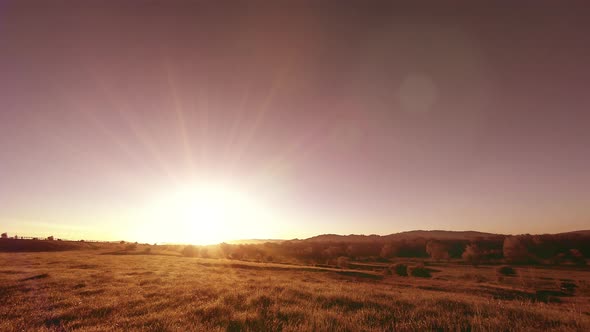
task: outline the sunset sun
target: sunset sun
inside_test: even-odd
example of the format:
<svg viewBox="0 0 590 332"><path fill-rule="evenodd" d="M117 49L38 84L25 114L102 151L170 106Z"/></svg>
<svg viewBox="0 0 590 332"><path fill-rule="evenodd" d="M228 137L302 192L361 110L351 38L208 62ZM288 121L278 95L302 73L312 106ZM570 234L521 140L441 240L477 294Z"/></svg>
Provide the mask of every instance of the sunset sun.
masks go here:
<svg viewBox="0 0 590 332"><path fill-rule="evenodd" d="M145 217L148 221L144 230L144 236L149 238L160 239L164 237L170 242L176 242L202 244L210 244L239 239L249 235L259 235L261 229L265 229L265 224L268 219L268 210L251 194L228 185L219 183L199 183L177 187L159 195L148 204Z"/></svg>

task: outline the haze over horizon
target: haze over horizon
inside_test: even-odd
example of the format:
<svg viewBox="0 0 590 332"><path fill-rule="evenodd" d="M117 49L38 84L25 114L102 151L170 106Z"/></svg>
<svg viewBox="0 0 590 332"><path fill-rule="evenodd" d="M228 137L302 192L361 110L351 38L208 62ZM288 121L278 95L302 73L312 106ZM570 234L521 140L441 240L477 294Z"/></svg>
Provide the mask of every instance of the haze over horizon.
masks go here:
<svg viewBox="0 0 590 332"><path fill-rule="evenodd" d="M322 234L387 234L418 229L467 230L504 234L565 232L590 228L590 82L589 7L581 1L557 8L541 1L536 7L467 4L450 6L433 2L429 6L364 3L234 4L169 1L102 3L14 1L0 3L0 231L78 239L208 243L253 238L277 239L304 238Z"/></svg>

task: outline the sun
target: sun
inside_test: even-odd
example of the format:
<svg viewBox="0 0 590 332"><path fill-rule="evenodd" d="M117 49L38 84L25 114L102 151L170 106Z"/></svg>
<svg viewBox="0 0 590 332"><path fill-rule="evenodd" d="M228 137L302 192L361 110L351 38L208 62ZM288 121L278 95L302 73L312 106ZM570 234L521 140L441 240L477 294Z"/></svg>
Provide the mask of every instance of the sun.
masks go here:
<svg viewBox="0 0 590 332"><path fill-rule="evenodd" d="M144 216L145 221L138 233L149 242L157 242L191 243L204 245L218 243L231 240L266 237L270 228L270 209L257 200L257 195L239 190L226 184L214 183L195 183L188 185L178 186L158 195L155 199L151 200Z"/></svg>

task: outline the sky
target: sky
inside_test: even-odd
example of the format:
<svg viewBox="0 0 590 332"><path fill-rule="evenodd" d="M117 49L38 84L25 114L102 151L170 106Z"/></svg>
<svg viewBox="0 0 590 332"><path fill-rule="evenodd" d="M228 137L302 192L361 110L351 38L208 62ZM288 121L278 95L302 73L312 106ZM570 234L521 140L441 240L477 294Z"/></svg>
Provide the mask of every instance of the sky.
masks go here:
<svg viewBox="0 0 590 332"><path fill-rule="evenodd" d="M25 235L81 239L205 243L248 238L303 238L325 233L385 234L416 229L473 230L508 234L560 232L590 228L590 38L590 8L582 2L536 2L531 5L420 2L411 6L381 2L231 2L147 1L90 2L2 1L0 5L0 231Z"/></svg>

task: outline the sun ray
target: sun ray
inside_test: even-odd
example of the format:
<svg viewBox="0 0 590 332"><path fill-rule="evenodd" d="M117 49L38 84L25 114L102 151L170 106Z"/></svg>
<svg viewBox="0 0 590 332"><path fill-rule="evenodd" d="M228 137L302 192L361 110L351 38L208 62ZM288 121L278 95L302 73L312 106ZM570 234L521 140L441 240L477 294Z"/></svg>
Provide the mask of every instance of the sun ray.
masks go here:
<svg viewBox="0 0 590 332"><path fill-rule="evenodd" d="M267 161L257 176L272 176L291 165L301 164L305 160L310 157L314 150L318 148L320 144L312 144L319 141L319 135L326 132L325 126L321 126L297 137L281 151Z"/></svg>
<svg viewBox="0 0 590 332"><path fill-rule="evenodd" d="M183 105L178 95L178 92L174 83L172 76L171 70L168 62L166 62L165 67L169 89L174 106L176 117L180 131L182 137L186 160L190 169L191 175L194 175L195 166L194 163L191 146L187 131Z"/></svg>
<svg viewBox="0 0 590 332"><path fill-rule="evenodd" d="M53 130L46 132L46 137L63 148L73 152L90 160L97 160L96 156L82 146L78 141L67 138L65 135ZM52 85L56 98L60 100L60 102L65 103L65 106L71 106L78 110L85 110L85 108L80 106L75 102L64 92L67 90L62 87L55 81ZM48 124L50 120L49 118L45 118L41 115L39 115L30 118L30 121L44 126ZM71 112L63 113L63 118L59 119L51 118L51 120L58 120L63 123L72 121L70 116ZM113 163L109 162L102 162L102 166L108 165L109 169L114 170ZM105 159L102 157L101 161Z"/></svg>
<svg viewBox="0 0 590 332"><path fill-rule="evenodd" d="M239 162L262 124L270 108L270 106L275 96L285 79L290 70L290 61L288 61L286 66L281 68L269 90L267 95L262 102L260 107L257 110L252 124L248 129L245 136L241 139L241 143L238 147L232 163L230 165L234 165Z"/></svg>
<svg viewBox="0 0 590 332"><path fill-rule="evenodd" d="M199 145L199 150L200 154L199 161L201 166L207 166L208 162L208 158L209 120L209 90L207 86L198 90L197 95L197 114L199 114L198 129L200 134Z"/></svg>
<svg viewBox="0 0 590 332"><path fill-rule="evenodd" d="M130 107L126 105L121 105L115 101L115 99L112 93L107 87L103 79L102 79L93 72L92 78L93 77L97 86L101 89L107 100L113 107L117 113L125 122L135 137L152 156L166 177L173 182L177 182L179 181L163 158L156 145L149 136L133 118L129 114Z"/></svg>
<svg viewBox="0 0 590 332"><path fill-rule="evenodd" d="M99 119L91 110L80 103L74 100L66 93L66 89L54 85L59 92L60 97L64 102L72 107L80 114L81 114L88 123L99 132L103 134L108 140L114 144L128 157L138 164L141 164L141 159L132 149L101 121ZM151 165L147 165L148 168L153 171L158 171Z"/></svg>
<svg viewBox="0 0 590 332"><path fill-rule="evenodd" d="M225 149L226 160L229 160L226 170L229 176L233 175L235 166L236 160L235 155L231 156L234 150L235 145L235 141L239 135L240 131L240 127L243 123L243 113L245 113L245 109L250 96L250 91L247 85L243 92L242 97L238 106L236 109L234 120L231 125L230 130L228 134L227 143Z"/></svg>

